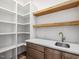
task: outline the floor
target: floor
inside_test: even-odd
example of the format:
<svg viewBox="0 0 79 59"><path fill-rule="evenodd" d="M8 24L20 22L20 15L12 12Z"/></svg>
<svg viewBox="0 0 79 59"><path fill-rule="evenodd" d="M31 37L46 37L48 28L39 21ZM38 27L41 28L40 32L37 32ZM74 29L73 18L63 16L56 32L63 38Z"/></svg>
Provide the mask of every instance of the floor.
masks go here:
<svg viewBox="0 0 79 59"><path fill-rule="evenodd" d="M26 59L26 56L22 56L20 57L18 58L20 59Z"/></svg>
<svg viewBox="0 0 79 59"><path fill-rule="evenodd" d="M21 53L19 56L18 54L18 59L26 59L26 52Z"/></svg>

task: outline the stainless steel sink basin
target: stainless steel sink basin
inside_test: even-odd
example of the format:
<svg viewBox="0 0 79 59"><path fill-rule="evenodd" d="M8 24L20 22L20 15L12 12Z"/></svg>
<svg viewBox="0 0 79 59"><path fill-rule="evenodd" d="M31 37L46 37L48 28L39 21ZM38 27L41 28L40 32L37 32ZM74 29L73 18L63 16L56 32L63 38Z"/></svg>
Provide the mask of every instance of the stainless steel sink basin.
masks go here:
<svg viewBox="0 0 79 59"><path fill-rule="evenodd" d="M62 42L56 42L55 45L61 47L70 48L70 45L68 44L66 44Z"/></svg>

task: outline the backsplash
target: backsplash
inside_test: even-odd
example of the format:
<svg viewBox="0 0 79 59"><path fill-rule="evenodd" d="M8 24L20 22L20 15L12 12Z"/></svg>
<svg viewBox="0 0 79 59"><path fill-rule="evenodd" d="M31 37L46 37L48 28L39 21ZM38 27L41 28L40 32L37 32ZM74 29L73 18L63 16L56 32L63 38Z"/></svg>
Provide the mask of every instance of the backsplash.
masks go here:
<svg viewBox="0 0 79 59"><path fill-rule="evenodd" d="M66 41L70 42L79 43L79 26L65 26L63 27L54 27L44 28L40 28L36 29L36 37L40 38L44 38L52 40L59 40L60 42L59 34L57 33L62 32L63 32L64 36L66 40Z"/></svg>

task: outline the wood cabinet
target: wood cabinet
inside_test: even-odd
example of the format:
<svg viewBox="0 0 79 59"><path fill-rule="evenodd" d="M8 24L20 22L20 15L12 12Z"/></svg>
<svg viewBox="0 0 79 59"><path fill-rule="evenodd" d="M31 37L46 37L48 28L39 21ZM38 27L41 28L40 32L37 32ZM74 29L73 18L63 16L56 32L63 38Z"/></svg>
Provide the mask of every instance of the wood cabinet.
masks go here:
<svg viewBox="0 0 79 59"><path fill-rule="evenodd" d="M64 53L63 51L62 55L62 59L79 59L79 56L67 53Z"/></svg>
<svg viewBox="0 0 79 59"><path fill-rule="evenodd" d="M45 48L45 59L61 59L61 52L53 49Z"/></svg>
<svg viewBox="0 0 79 59"><path fill-rule="evenodd" d="M30 43L28 43L27 46L27 55L28 55L34 59L44 59L44 47L34 44Z"/></svg>
<svg viewBox="0 0 79 59"><path fill-rule="evenodd" d="M45 47L35 44L31 43L27 43L27 59L79 59L79 55L77 55L69 53L64 52L57 50Z"/></svg>

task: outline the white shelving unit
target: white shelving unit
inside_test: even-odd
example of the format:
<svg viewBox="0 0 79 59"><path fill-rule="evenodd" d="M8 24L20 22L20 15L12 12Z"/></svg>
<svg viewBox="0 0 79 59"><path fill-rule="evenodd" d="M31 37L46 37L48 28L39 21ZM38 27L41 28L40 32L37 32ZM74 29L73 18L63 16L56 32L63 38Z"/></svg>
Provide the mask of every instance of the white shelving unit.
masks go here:
<svg viewBox="0 0 79 59"><path fill-rule="evenodd" d="M20 4L13 0L6 0L8 1L4 0L0 0L0 59L18 59L17 56L19 54L25 51L25 47L26 43L25 45L25 40L29 39L30 37L30 2L28 2L24 5L20 5Z"/></svg>
<svg viewBox="0 0 79 59"><path fill-rule="evenodd" d="M16 59L16 51L15 53L16 49L14 48L12 49L9 50L9 51L1 53L0 55L0 59Z"/></svg>
<svg viewBox="0 0 79 59"><path fill-rule="evenodd" d="M18 14L20 15L17 15L17 34L18 32L17 37L17 42L18 46L17 50L17 54L19 54L25 51L25 40L30 38L30 3L28 4L24 5L26 6L22 6L19 4L18 3L17 8L18 6L17 11L18 9L17 13Z"/></svg>
<svg viewBox="0 0 79 59"><path fill-rule="evenodd" d="M16 9L17 11L16 6L16 2L12 0L6 0L8 1L2 0L0 0L0 59L16 59L16 54L17 56L16 50L17 46L16 45Z"/></svg>

